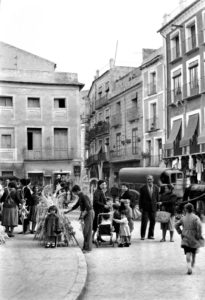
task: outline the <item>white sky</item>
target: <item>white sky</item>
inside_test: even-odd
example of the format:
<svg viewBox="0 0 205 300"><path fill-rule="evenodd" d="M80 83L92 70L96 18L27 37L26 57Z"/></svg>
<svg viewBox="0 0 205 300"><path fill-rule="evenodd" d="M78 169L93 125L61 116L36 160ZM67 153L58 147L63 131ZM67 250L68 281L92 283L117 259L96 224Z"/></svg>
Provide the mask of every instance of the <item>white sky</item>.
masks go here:
<svg viewBox="0 0 205 300"><path fill-rule="evenodd" d="M118 43L116 61L116 65L139 66L142 59L141 48L157 48L162 46L162 37L157 31L161 27L164 14L173 12L178 6L179 0L66 0L0 0L0 40L17 47L57 63L57 71L73 72L78 73L79 81L85 84L85 88L88 89L92 83L96 70L100 69L100 74L108 68L109 64L109 59L115 57L116 44Z"/></svg>

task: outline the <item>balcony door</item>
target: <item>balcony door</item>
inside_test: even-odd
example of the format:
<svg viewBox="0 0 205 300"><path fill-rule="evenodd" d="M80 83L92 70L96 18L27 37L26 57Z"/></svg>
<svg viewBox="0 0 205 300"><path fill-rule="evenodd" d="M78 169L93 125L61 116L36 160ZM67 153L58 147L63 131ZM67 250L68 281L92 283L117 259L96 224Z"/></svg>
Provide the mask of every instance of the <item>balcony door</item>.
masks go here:
<svg viewBox="0 0 205 300"><path fill-rule="evenodd" d="M54 158L57 159L66 159L68 156L68 129L64 128L55 128L54 131Z"/></svg>
<svg viewBox="0 0 205 300"><path fill-rule="evenodd" d="M40 128L28 128L27 131L27 147L29 158L36 159L41 159L42 155L42 132Z"/></svg>

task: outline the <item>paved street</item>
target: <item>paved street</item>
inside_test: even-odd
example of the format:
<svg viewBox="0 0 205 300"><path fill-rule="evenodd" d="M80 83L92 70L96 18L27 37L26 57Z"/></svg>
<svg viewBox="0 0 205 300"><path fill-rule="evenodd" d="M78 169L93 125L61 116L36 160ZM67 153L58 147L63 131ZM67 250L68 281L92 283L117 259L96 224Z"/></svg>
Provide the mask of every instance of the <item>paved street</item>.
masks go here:
<svg viewBox="0 0 205 300"><path fill-rule="evenodd" d="M160 225L156 223L155 237L155 241L149 240L141 241L139 238L140 222L135 222L135 228L133 236L133 241L131 247L127 248L107 247L103 246L98 248L94 248L90 254L86 254L86 258L88 265L88 277L85 292L82 298L84 300L124 299L155 300L173 299L180 300L190 299L195 300L201 300L205 299L205 287L204 283L205 275L205 248L201 248L197 258L196 266L192 276L186 275L186 268L185 257L180 246L180 236L175 231L175 242L171 244L168 240L166 243L160 243L161 235ZM204 226L203 224L205 234L205 223ZM167 239L170 237L167 234Z"/></svg>

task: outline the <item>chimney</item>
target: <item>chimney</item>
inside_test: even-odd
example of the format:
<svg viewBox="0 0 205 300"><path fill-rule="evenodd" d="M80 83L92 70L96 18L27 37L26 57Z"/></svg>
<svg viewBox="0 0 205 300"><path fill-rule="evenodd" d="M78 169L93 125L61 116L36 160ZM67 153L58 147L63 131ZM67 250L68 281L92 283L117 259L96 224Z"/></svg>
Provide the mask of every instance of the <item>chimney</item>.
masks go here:
<svg viewBox="0 0 205 300"><path fill-rule="evenodd" d="M163 16L163 20L162 25L163 26L167 24L169 19L169 14L165 13Z"/></svg>
<svg viewBox="0 0 205 300"><path fill-rule="evenodd" d="M115 62L113 58L112 57L109 61L110 69L114 68L115 66Z"/></svg>
<svg viewBox="0 0 205 300"><path fill-rule="evenodd" d="M94 80L98 78L99 76L99 70L96 70L96 75L94 76Z"/></svg>

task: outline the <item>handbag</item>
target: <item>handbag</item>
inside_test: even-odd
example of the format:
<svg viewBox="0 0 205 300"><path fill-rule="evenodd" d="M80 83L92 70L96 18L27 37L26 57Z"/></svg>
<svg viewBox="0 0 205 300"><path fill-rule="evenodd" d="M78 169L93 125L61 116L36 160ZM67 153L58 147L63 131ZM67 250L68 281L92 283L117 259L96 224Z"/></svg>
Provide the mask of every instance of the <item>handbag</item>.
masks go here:
<svg viewBox="0 0 205 300"><path fill-rule="evenodd" d="M156 216L155 218L156 222L164 223L168 223L170 219L171 215L171 213L164 211L158 211L156 212Z"/></svg>
<svg viewBox="0 0 205 300"><path fill-rule="evenodd" d="M142 214L139 209L137 204L133 209L132 211L133 219L134 220L140 220Z"/></svg>

